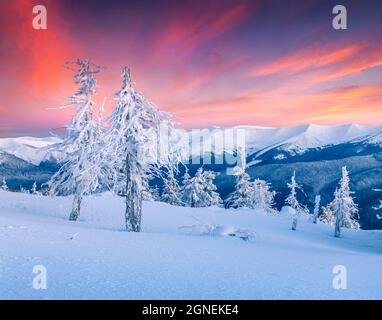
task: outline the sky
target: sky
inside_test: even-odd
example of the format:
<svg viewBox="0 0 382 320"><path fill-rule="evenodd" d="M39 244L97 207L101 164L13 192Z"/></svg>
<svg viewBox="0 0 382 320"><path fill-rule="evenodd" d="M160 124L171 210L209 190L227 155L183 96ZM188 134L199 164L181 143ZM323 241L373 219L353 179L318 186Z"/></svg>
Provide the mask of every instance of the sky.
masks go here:
<svg viewBox="0 0 382 320"><path fill-rule="evenodd" d="M105 68L97 76L98 90L95 99L99 104L106 98L106 113L110 112L114 106L113 94L121 85L120 73L123 66L130 66L136 87L161 109L171 112L180 127L191 129L213 126L227 127L236 125L287 126L309 123L332 125L350 123L377 125L382 123L382 2L378 0L349 1L289 0L181 0L132 1L64 0L0 0L1 17L0 22L0 137L29 135L42 136L61 131L74 111L54 109L66 103L65 99L76 90L71 71L63 67L66 61L83 57ZM332 8L339 3L347 7L348 30L335 30L332 26ZM31 26L34 15L31 8L36 5L46 5L48 15L47 30L36 30Z"/></svg>

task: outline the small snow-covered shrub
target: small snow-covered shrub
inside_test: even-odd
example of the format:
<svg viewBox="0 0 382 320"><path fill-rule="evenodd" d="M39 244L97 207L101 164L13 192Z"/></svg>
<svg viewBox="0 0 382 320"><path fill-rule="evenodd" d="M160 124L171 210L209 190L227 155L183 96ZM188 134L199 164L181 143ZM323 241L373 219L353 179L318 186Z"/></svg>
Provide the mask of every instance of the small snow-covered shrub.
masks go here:
<svg viewBox="0 0 382 320"><path fill-rule="evenodd" d="M206 223L201 221L200 219L193 216L192 218L198 222L194 225L182 226L178 227L181 229L189 229L191 234L201 235L216 236L220 237L221 236L237 237L245 241L253 240L255 238L255 234L253 231L249 230L240 229L233 226L226 226L218 224L212 223Z"/></svg>
<svg viewBox="0 0 382 320"><path fill-rule="evenodd" d="M294 216L296 214L296 210L289 206L283 206L280 212L281 216L285 216L290 217Z"/></svg>

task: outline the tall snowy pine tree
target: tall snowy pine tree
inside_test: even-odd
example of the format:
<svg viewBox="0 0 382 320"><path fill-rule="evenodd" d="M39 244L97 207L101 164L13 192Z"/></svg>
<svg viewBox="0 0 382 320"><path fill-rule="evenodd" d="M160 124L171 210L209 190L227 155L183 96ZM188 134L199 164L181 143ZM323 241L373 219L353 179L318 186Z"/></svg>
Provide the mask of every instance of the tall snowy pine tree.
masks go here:
<svg viewBox="0 0 382 320"><path fill-rule="evenodd" d="M37 185L36 181L35 181L32 186L31 193L31 194L36 195L40 194L39 193L37 190Z"/></svg>
<svg viewBox="0 0 382 320"><path fill-rule="evenodd" d="M275 193L274 191L270 191L271 185L264 180L259 179L255 179L254 183L253 198L253 203L254 207L259 209L269 214L275 214L276 210L273 208L274 204L274 199Z"/></svg>
<svg viewBox="0 0 382 320"><path fill-rule="evenodd" d="M100 71L100 67L87 60L78 59L76 62L68 62L67 65L75 65L75 68L67 68L75 71L74 82L79 85L78 91L69 98L69 102L65 107L75 107L75 113L70 124L67 128L67 135L60 149L62 154L63 162L61 167L57 173L55 173L47 185L51 195L63 195L74 194L72 209L69 220L76 221L80 214L83 196L94 192L100 185L100 181L104 180L101 176L105 173L102 156L102 141L100 134L99 120L94 114L94 104L92 97L96 92L96 82L94 75Z"/></svg>
<svg viewBox="0 0 382 320"><path fill-rule="evenodd" d="M335 237L341 237L341 227L344 227L352 229L359 229L360 226L357 220L358 216L358 206L354 202L354 201L351 195L354 193L350 191L350 187L349 185L350 181L348 171L345 165L342 169L342 177L339 184L340 186L335 193L335 198L332 207L336 217L335 232Z"/></svg>
<svg viewBox="0 0 382 320"><path fill-rule="evenodd" d="M180 199L181 195L180 192L180 188L175 178L173 170L169 169L171 170L168 170L167 176L164 180L164 185L161 197L161 201L165 202L169 204L178 206L182 204Z"/></svg>
<svg viewBox="0 0 382 320"><path fill-rule="evenodd" d="M315 200L315 205L313 215L313 223L316 224L317 222L317 220L320 214L320 207L321 197L320 195L316 195Z"/></svg>
<svg viewBox="0 0 382 320"><path fill-rule="evenodd" d="M2 181L1 190L5 191L9 191L9 189L7 185L7 183L5 177L3 177Z"/></svg>
<svg viewBox="0 0 382 320"><path fill-rule="evenodd" d="M327 224L331 226L334 226L335 224L335 219L336 221L335 215L333 212L331 204L326 205L328 206L323 206L322 209L322 213L318 218L322 223Z"/></svg>
<svg viewBox="0 0 382 320"><path fill-rule="evenodd" d="M233 209L242 208L254 208L253 201L254 184L250 180L250 176L246 173L244 169L240 167L235 167L234 172L236 176L236 181L235 190L230 194L226 200L226 207L235 208Z"/></svg>
<svg viewBox="0 0 382 320"><path fill-rule="evenodd" d="M301 191L301 187L296 181L296 175L294 171L292 178L291 176L291 182L287 184L289 189L290 189L290 193L284 202L288 205L293 208L295 213L292 222L292 230L296 230L298 221L298 217L301 215L306 215L307 213L305 209L300 204L297 199L297 190L300 189Z"/></svg>
<svg viewBox="0 0 382 320"><path fill-rule="evenodd" d="M182 190L182 202L184 206L195 207L205 207L217 205L221 207L222 201L219 195L216 191L216 187L213 182L216 176L215 172L209 171L203 171L203 168L199 168L193 178L185 179L184 184Z"/></svg>
<svg viewBox="0 0 382 320"><path fill-rule="evenodd" d="M218 174L212 171L208 170L209 171L205 171L203 175L205 184L204 193L202 193L202 200L206 207L207 206L217 206L221 207L223 205L223 201L217 191L217 188L215 184L214 185L214 180Z"/></svg>
<svg viewBox="0 0 382 320"><path fill-rule="evenodd" d="M148 179L153 176L161 175L161 167L166 166L171 168L177 166L178 159L170 149L165 155L153 156L158 154L158 148L160 144L160 125L165 124L170 133L173 127L168 115L160 111L140 93L133 86L129 68L125 67L122 72L122 88L115 94L116 106L110 118L111 128L107 135L108 162L112 165L112 182L114 190L120 195L125 197L125 222L127 231L137 232L141 231L142 204L142 192L146 189Z"/></svg>

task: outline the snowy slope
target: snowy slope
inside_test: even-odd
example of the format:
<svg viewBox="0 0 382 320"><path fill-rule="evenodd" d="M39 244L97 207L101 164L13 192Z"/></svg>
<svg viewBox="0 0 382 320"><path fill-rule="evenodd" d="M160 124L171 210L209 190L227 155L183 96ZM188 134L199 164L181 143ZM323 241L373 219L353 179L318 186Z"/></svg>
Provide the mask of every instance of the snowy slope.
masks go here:
<svg viewBox="0 0 382 320"><path fill-rule="evenodd" d="M224 129L230 131L245 130L246 134L246 141L248 146L254 149L261 149L267 147L286 144L293 143L306 148L326 145L331 144L339 144L357 138L380 132L382 132L382 126L376 127L361 126L356 124L333 126L325 126L310 124L290 127L280 128L249 126L239 126L229 129ZM210 128L211 135L207 138L213 141L214 135L219 133L220 128Z"/></svg>
<svg viewBox="0 0 382 320"><path fill-rule="evenodd" d="M382 133L382 126L371 127L354 124L333 126L326 126L320 125L308 124L282 128L252 126L238 126L231 128L225 128L213 127L201 130L196 130L188 133L188 137L184 137L183 141L190 144L189 149L189 154L193 155L200 154L201 146L212 146L212 151L217 154L225 152L231 153L233 150L226 150L227 146L224 142L224 136L231 140L233 136L234 148L238 146L238 132L244 132L247 156L256 153L256 158L273 149L286 152L291 155L304 153L309 149L340 144L362 139L366 140L368 138ZM187 133L182 132L183 136L187 136Z"/></svg>
<svg viewBox="0 0 382 320"><path fill-rule="evenodd" d="M61 140L55 137L38 138L34 137L20 137L16 138L0 138L0 150L17 157L23 160L33 164L38 165L47 156L48 152L48 147L52 145L60 142Z"/></svg>
<svg viewBox="0 0 382 320"><path fill-rule="evenodd" d="M382 279L379 275L382 267L382 233L377 231L356 231L344 230L343 239L334 239L332 228L300 221L297 232L290 231L290 217L268 217L257 211L244 210L240 211L211 208L197 209L173 207L160 203L144 203L143 233L123 233L123 201L109 194L87 197L84 206L84 214L79 222L68 222L67 217L71 203L71 198L50 198L21 194L0 192L0 248L1 274L0 299L101 299L166 299L289 299L318 298L349 299L382 298ZM222 235L218 232L208 236L202 227L193 232L188 228L178 227L196 225L199 221L223 226L219 230L244 229L255 233L255 239L248 241ZM336 290L332 288L332 270L335 265L346 265L348 276L348 290ZM48 272L48 290L34 290L31 285L33 277L32 270L34 265L44 265Z"/></svg>
<svg viewBox="0 0 382 320"><path fill-rule="evenodd" d="M255 151L262 150L256 155L258 156L274 148L290 152L300 153L310 148L317 148L329 145L335 145L350 141L357 138L363 137L382 132L382 127L370 127L353 124L348 125L330 126L323 126L311 124L307 125L302 125L293 127L266 129L263 135L259 134L258 128L253 130L249 127L246 128L247 134L247 145L250 150Z"/></svg>
<svg viewBox="0 0 382 320"><path fill-rule="evenodd" d="M350 142L355 143L361 143L365 145L373 145L382 146L382 132L377 132L379 133L368 135L369 136L359 138L352 141Z"/></svg>

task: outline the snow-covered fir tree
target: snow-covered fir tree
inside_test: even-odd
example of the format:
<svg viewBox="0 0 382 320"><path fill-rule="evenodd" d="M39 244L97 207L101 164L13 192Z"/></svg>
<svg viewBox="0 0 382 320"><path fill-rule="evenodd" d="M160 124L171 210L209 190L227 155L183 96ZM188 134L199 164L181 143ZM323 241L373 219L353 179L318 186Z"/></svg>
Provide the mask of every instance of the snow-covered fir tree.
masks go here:
<svg viewBox="0 0 382 320"><path fill-rule="evenodd" d="M181 199L182 199L184 192L185 188L190 184L191 177L189 173L189 169L186 167L185 166L185 171L183 175L181 184L180 189Z"/></svg>
<svg viewBox="0 0 382 320"><path fill-rule="evenodd" d="M2 181L1 190L5 191L9 191L9 188L6 181L5 177L3 177Z"/></svg>
<svg viewBox="0 0 382 320"><path fill-rule="evenodd" d="M335 215L332 210L331 205L332 204L328 204L328 205L322 207L322 214L318 216L319 221L325 224L327 224L331 226L334 226L335 224Z"/></svg>
<svg viewBox="0 0 382 320"><path fill-rule="evenodd" d="M180 188L175 178L174 173L172 169L168 170L167 175L163 180L164 184L163 191L162 189L161 201L169 204L178 206L181 205L181 197Z"/></svg>
<svg viewBox="0 0 382 320"><path fill-rule="evenodd" d="M359 217L359 211L358 206L351 195L355 193L350 190L350 180L348 171L345 165L342 169L342 179L340 183L340 187L339 191L344 203L344 219L343 226L346 228L355 229L359 229L360 225L358 221Z"/></svg>
<svg viewBox="0 0 382 320"><path fill-rule="evenodd" d="M29 191L22 186L20 186L20 192L25 194L29 194Z"/></svg>
<svg viewBox="0 0 382 320"><path fill-rule="evenodd" d="M294 209L295 214L292 220L292 230L296 230L298 221L298 217L301 215L307 215L308 213L306 209L300 205L300 204L297 199L297 190L302 190L302 188L296 181L296 177L295 170L291 178L291 182L287 184L287 185L290 190L290 192L288 196L285 201L285 203Z"/></svg>
<svg viewBox="0 0 382 320"><path fill-rule="evenodd" d="M203 191L204 186L202 182L202 177L203 169L199 168L193 177L190 176L187 170L186 172L183 181L181 200L184 206L193 207L202 207L203 205L201 201L200 195Z"/></svg>
<svg viewBox="0 0 382 320"><path fill-rule="evenodd" d="M103 146L101 136L101 132L99 120L94 111L95 102L91 98L96 92L96 83L95 74L99 73L100 67L87 60L78 59L74 62L67 62L68 68L75 71L74 81L79 87L76 93L69 97L69 103L63 107L75 107L75 113L70 123L67 128L67 134L59 151L62 153L63 160L60 169L51 179L48 184L51 195L61 195L74 194L73 204L69 219L76 222L80 214L83 196L91 193L98 189L103 180L102 176L107 173L103 165L108 164L103 161L102 154Z"/></svg>
<svg viewBox="0 0 382 320"><path fill-rule="evenodd" d="M269 214L275 214L277 211L273 208L274 204L274 199L276 192L270 190L271 186L272 185L268 183L264 180L259 179L255 179L254 183L253 196L253 206L256 208L260 209Z"/></svg>
<svg viewBox="0 0 382 320"><path fill-rule="evenodd" d="M352 229L359 229L360 226L357 220L359 218L358 213L359 212L357 204L355 204L352 196L353 192L351 191L349 186L350 182L349 174L345 165L342 169L342 177L339 183L339 187L335 193L335 198L332 204L333 211L336 217L335 232L335 237L340 237L341 233L341 227L344 227Z"/></svg>
<svg viewBox="0 0 382 320"><path fill-rule="evenodd" d="M222 201L219 195L216 191L216 187L213 182L216 176L216 173L209 171L203 171L203 168L199 168L195 174L195 176L186 180L183 186L182 191L182 203L184 206L195 207L205 207L217 205L220 206L222 205Z"/></svg>
<svg viewBox="0 0 382 320"><path fill-rule="evenodd" d="M110 117L111 128L106 137L108 157L106 161L112 165L111 178L114 191L118 194L125 197L125 222L127 231L140 232L141 226L143 191L150 177L160 175L163 167L175 167L179 159L172 150L166 150L166 154L157 155L160 142L160 127L165 124L169 133L173 131L173 124L168 115L160 111L140 93L134 88L130 74L130 68L124 67L122 73L122 87L114 96L116 106Z"/></svg>
<svg viewBox="0 0 382 320"><path fill-rule="evenodd" d="M32 186L30 193L34 195L38 195L39 193L37 190L37 185L36 181L35 181Z"/></svg>
<svg viewBox="0 0 382 320"><path fill-rule="evenodd" d="M287 183L287 185L290 190L290 192L288 196L285 201L285 203L297 211L297 210L300 206L300 205L297 199L297 190L300 186L297 184L295 176L295 172L294 172L292 177L291 178L291 182L289 183Z"/></svg>
<svg viewBox="0 0 382 320"><path fill-rule="evenodd" d="M226 207L235 208L233 209L242 208L254 208L253 200L254 184L250 181L250 177L248 173L246 173L244 168L239 167L235 167L234 172L236 176L236 180L235 189L227 198L225 202L226 202Z"/></svg>
<svg viewBox="0 0 382 320"><path fill-rule="evenodd" d="M317 220L320 214L320 209L321 197L320 195L316 195L315 200L315 205L313 213L313 217L312 219L314 224L318 223L317 222Z"/></svg>
<svg viewBox="0 0 382 320"><path fill-rule="evenodd" d="M270 191L271 185L265 181L257 178L254 182L250 181L250 176L246 173L244 169L240 167L236 167L234 172L236 173L236 180L235 191L227 198L226 203L227 207L240 208L248 208L252 209L255 208L260 209L267 213L274 214L276 211L273 209L275 192Z"/></svg>
<svg viewBox="0 0 382 320"><path fill-rule="evenodd" d="M182 197L181 199L184 206L193 207L200 207L204 206L202 200L200 196L203 191L204 187L203 180L203 169L200 167L192 178L189 175L187 171L183 180Z"/></svg>
<svg viewBox="0 0 382 320"><path fill-rule="evenodd" d="M203 192L201 196L203 203L207 206L217 206L221 207L223 205L223 201L217 191L217 188L214 182L215 179L218 174L215 172L208 170L209 171L204 171L203 175L205 183L204 194Z"/></svg>

